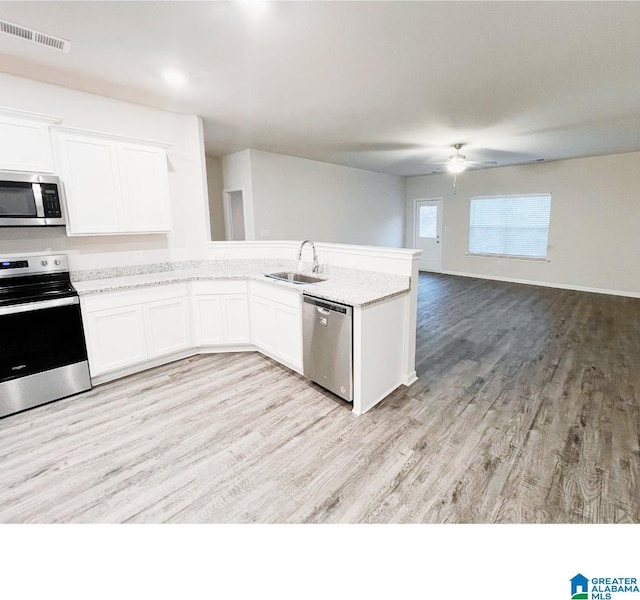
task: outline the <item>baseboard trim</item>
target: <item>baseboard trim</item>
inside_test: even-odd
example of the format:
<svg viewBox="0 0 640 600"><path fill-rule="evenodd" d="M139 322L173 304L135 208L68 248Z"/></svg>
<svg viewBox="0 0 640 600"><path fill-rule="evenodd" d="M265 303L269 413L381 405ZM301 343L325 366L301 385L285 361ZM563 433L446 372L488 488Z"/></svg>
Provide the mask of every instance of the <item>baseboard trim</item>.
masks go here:
<svg viewBox="0 0 640 600"><path fill-rule="evenodd" d="M229 353L240 352L254 352L259 350L256 346L248 344L244 344L240 345L210 346L200 346L195 348L195 352L198 354Z"/></svg>
<svg viewBox="0 0 640 600"><path fill-rule="evenodd" d="M414 369L414 371L404 376L402 384L408 387L409 386L416 382L418 379L416 371Z"/></svg>
<svg viewBox="0 0 640 600"><path fill-rule="evenodd" d="M573 285L522 279L497 276L492 276L481 274L442 270L442 274L482 279L499 281L552 288L586 292L634 298L640 298L640 292L634 292L619 290L614 290Z"/></svg>
<svg viewBox="0 0 640 600"><path fill-rule="evenodd" d="M122 368L92 376L91 381L92 385L98 385L138 373L153 368L200 354L243 352L250 352L259 351L256 346L248 344L240 345L228 345L216 347L211 346L191 347L189 349L169 354Z"/></svg>
<svg viewBox="0 0 640 600"><path fill-rule="evenodd" d="M122 368L92 376L91 381L92 385L98 385L139 373L140 372L192 356L198 354L197 349L193 348L188 349L159 357Z"/></svg>
<svg viewBox="0 0 640 600"><path fill-rule="evenodd" d="M354 414L359 416L364 414L383 400L399 387L402 385L402 382L398 382L391 386L387 391L382 394L377 396L375 400L365 405L360 401L356 401L354 397L354 399L352 411Z"/></svg>
<svg viewBox="0 0 640 600"><path fill-rule="evenodd" d="M272 354L266 349L254 346L254 350L271 359L277 362L281 365L303 376L303 365L296 365L277 356Z"/></svg>

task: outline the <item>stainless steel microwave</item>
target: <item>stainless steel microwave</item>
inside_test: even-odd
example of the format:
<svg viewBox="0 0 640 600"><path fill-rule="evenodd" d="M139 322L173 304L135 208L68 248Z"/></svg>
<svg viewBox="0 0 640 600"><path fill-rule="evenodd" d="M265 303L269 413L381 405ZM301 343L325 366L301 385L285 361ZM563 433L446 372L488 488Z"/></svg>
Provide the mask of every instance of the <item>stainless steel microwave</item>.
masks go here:
<svg viewBox="0 0 640 600"><path fill-rule="evenodd" d="M62 191L60 181L57 176L23 172L0 171L0 227L59 226L65 225L62 204Z"/></svg>

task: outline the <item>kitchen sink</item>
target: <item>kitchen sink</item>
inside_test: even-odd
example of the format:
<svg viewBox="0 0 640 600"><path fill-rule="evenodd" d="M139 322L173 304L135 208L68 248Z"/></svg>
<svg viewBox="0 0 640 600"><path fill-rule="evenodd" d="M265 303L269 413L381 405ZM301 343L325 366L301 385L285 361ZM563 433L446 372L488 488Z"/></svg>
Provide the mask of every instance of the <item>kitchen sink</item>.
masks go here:
<svg viewBox="0 0 640 600"><path fill-rule="evenodd" d="M318 283L327 280L324 278L317 277L294 272L279 272L264 275L267 277L296 284L309 284Z"/></svg>

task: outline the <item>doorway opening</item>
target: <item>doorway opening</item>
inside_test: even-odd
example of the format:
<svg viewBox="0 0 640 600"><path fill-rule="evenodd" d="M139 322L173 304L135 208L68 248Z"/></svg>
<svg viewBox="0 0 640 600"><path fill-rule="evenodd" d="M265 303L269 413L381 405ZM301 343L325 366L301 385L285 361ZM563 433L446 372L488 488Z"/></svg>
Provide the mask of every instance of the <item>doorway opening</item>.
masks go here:
<svg viewBox="0 0 640 600"><path fill-rule="evenodd" d="M225 232L226 241L244 241L246 238L245 230L244 207L243 190L224 191Z"/></svg>

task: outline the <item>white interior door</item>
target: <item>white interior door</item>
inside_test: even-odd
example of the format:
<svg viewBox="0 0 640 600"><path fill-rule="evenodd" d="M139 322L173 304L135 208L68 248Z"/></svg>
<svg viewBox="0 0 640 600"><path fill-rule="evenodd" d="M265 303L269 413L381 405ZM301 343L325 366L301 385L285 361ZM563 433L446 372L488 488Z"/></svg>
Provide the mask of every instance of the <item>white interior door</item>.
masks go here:
<svg viewBox="0 0 640 600"><path fill-rule="evenodd" d="M415 217L414 247L423 251L419 263L419 270L428 271L441 272L442 228L442 207L443 203L442 199L431 199L427 200L416 200Z"/></svg>

